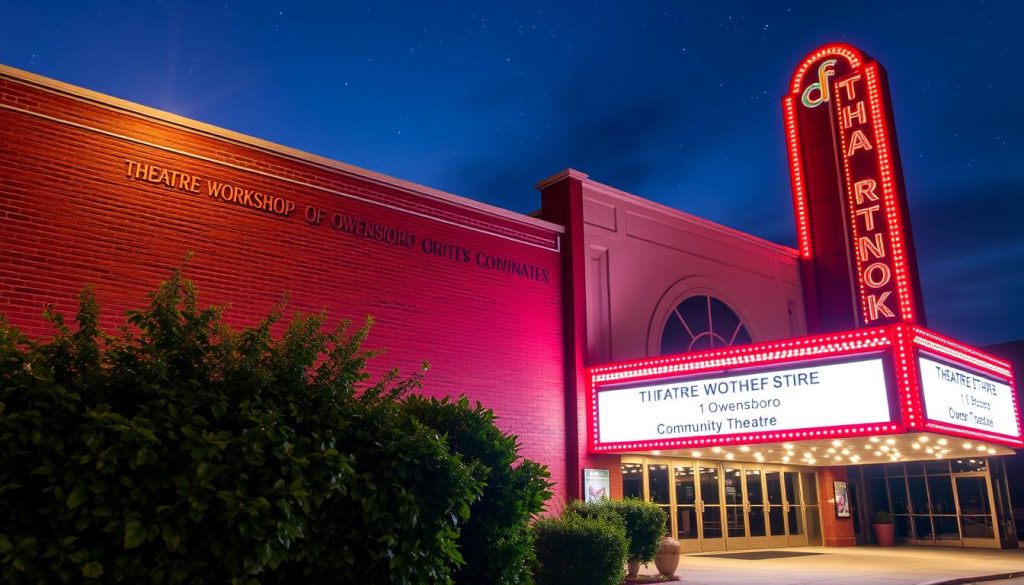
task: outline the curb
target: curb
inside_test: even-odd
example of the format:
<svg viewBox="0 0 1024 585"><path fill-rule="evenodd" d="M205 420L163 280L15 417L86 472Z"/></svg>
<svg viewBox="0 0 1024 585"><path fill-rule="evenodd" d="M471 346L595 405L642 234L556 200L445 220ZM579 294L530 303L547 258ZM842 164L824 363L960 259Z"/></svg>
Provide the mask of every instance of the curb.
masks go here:
<svg viewBox="0 0 1024 585"><path fill-rule="evenodd" d="M1024 576L1024 571L1014 571L1016 572L1001 573L970 577L964 577L938 581L928 581L920 583L919 585L960 585L973 583L1000 580L1005 580Z"/></svg>

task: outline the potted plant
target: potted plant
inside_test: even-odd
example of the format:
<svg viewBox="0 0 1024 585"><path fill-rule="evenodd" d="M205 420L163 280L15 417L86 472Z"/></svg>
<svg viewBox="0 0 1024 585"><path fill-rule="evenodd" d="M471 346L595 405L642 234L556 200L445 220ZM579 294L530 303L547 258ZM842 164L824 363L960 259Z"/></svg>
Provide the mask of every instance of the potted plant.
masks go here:
<svg viewBox="0 0 1024 585"><path fill-rule="evenodd" d="M892 521L892 517L890 513L886 511L876 511L873 517L873 526L877 544L880 546L892 546L894 543L894 527Z"/></svg>
<svg viewBox="0 0 1024 585"><path fill-rule="evenodd" d="M628 543L627 552L627 581L636 581L641 563L645 564L654 560L660 548L668 519L666 513L657 504L634 498L626 498L622 500L603 500L588 502L575 501L569 506L572 513L587 517L614 517L624 528Z"/></svg>

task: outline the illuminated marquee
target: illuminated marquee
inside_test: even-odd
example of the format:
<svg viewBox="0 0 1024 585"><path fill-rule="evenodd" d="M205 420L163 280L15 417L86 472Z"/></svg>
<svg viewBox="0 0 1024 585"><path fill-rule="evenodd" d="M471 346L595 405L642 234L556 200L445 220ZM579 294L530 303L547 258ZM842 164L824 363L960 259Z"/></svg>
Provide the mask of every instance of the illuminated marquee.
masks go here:
<svg viewBox="0 0 1024 585"><path fill-rule="evenodd" d="M904 191L891 119L891 108L884 71L879 64L849 45L835 44L816 50L798 67L783 103L800 252L804 263L804 279L809 308L809 324L813 330L826 331L899 322L923 323Z"/></svg>
<svg viewBox="0 0 1024 585"><path fill-rule="evenodd" d="M751 444L927 432L1021 448L1021 421L1011 365L981 351L925 329L906 204L884 70L854 47L835 43L815 51L798 66L783 104L809 329L827 334L593 367L587 370L589 450L594 453L634 453L660 449L742 446Z"/></svg>
<svg viewBox="0 0 1024 585"><path fill-rule="evenodd" d="M1011 369L1006 362L917 326L900 323L888 326L593 367L588 369L588 431L590 452L617 453L851 437L929 431L1021 448L1020 421ZM949 387L934 384L936 359L947 371L942 384L960 380L962 391L951 398ZM948 403L960 399L961 409Z"/></svg>

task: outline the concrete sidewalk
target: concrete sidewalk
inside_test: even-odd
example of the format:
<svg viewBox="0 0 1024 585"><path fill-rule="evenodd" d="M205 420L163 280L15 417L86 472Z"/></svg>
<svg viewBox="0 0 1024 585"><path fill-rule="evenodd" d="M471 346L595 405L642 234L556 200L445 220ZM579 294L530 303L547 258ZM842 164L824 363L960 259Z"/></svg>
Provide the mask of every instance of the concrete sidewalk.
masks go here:
<svg viewBox="0 0 1024 585"><path fill-rule="evenodd" d="M822 554L775 559L747 560L718 557L713 553L682 555L676 574L685 585L815 585L819 584L836 585L937 585L946 581L967 579L964 584L980 577L1024 573L1024 549L997 550L930 547L881 547L865 546L837 548L812 547L777 549L786 551ZM648 567L641 567L641 574L656 574L653 563Z"/></svg>

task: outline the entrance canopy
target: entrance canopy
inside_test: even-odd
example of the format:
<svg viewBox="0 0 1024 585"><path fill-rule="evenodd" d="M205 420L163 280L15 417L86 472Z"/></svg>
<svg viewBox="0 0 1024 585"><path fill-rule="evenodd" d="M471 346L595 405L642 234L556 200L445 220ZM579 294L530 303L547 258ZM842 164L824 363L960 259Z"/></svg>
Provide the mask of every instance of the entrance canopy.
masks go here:
<svg viewBox="0 0 1024 585"><path fill-rule="evenodd" d="M898 323L887 326L592 367L587 370L589 450L594 453L649 453L749 461L818 465L836 465L1008 454L1023 446L1020 415L1011 367L1007 362L913 324Z"/></svg>

